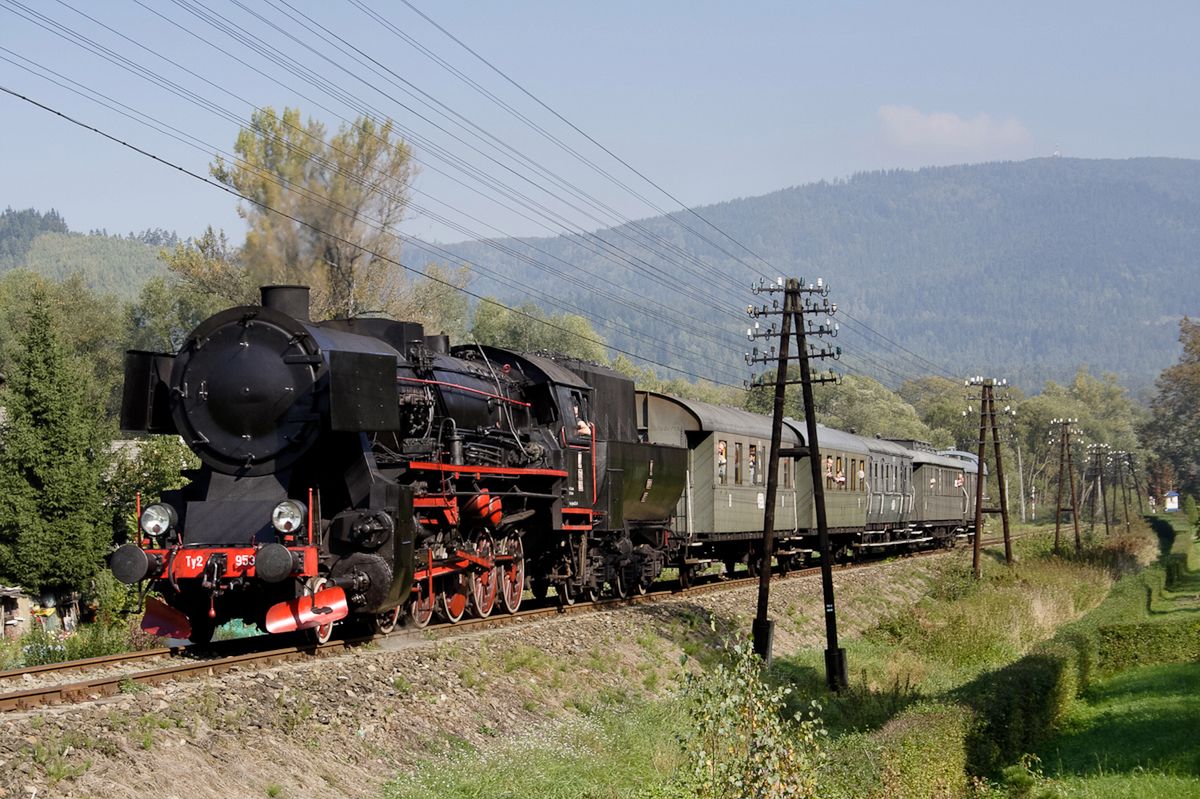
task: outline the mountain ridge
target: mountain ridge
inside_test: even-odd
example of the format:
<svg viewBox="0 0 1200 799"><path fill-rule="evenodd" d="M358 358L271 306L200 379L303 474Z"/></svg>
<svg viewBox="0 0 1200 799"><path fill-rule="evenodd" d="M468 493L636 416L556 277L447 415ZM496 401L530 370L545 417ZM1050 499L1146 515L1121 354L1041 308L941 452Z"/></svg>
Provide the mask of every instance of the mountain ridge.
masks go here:
<svg viewBox="0 0 1200 799"><path fill-rule="evenodd" d="M1083 363L1098 372L1115 372L1131 387L1145 387L1175 357L1178 320L1200 305L1199 271L1191 253L1200 252L1200 161L1165 158L1103 159L1042 158L1022 161L858 173L844 180L818 182L696 208L696 212L789 276L825 276L835 301L862 323L953 373L1001 373L1033 389L1048 379L1066 380ZM570 287L561 293L567 302L638 327L641 339L601 329L616 346L646 348L646 339L663 344L647 354L662 361L667 347L691 346L700 362L716 363L725 373L744 371L733 325L719 344L690 341L669 325L596 302L589 292ZM649 248L629 245L649 229L710 266L750 282L751 272L709 241L705 241L663 217L650 217L591 234L610 243L619 241L674 282L691 280L681 264ZM501 245L547 261L537 250L578 265L582 272L605 273L632 286L639 297L670 303L671 293L652 283L639 284L632 271L591 254L586 236L495 239ZM514 303L526 299L516 287L545 279L535 268L482 242L459 242L442 248L507 276L504 284L478 279L474 289ZM869 353L869 337L843 344L852 360L858 347L856 368L892 384L919 371L917 365L886 344ZM702 309L676 300L687 314Z"/></svg>

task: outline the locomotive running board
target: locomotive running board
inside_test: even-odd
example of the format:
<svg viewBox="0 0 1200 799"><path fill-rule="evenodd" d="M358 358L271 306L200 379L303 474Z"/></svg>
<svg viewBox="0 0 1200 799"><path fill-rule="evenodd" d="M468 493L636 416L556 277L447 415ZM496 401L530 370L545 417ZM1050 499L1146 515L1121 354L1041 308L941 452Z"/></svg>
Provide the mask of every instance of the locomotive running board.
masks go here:
<svg viewBox="0 0 1200 799"><path fill-rule="evenodd" d="M169 606L154 597L148 597L145 603L144 614L141 624L141 629L155 636L182 639L189 639L192 631L189 619L184 613Z"/></svg>
<svg viewBox="0 0 1200 799"><path fill-rule="evenodd" d="M346 617L349 612L346 595L343 589L338 586L321 590L314 595L308 595L274 605L266 612L265 627L269 633L276 634L320 627L340 620Z"/></svg>

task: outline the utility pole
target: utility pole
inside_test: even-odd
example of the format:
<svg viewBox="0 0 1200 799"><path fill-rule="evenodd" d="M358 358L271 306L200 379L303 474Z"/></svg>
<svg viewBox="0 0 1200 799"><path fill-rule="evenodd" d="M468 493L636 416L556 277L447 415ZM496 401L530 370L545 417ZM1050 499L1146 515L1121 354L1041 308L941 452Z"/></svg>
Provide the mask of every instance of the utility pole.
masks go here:
<svg viewBox="0 0 1200 799"><path fill-rule="evenodd" d="M1129 494L1129 489L1126 475L1128 464L1128 453L1124 451L1118 451L1114 453L1120 476L1120 486L1123 505L1126 534L1130 533Z"/></svg>
<svg viewBox="0 0 1200 799"><path fill-rule="evenodd" d="M1097 495L1103 494L1103 461L1108 445L1099 443L1088 444L1087 449L1089 453L1089 463L1088 471L1093 487L1090 498L1090 528L1089 535L1094 537L1095 531L1095 516Z"/></svg>
<svg viewBox="0 0 1200 799"><path fill-rule="evenodd" d="M1111 458L1108 453L1109 445L1102 445L1105 450L1099 467L1100 469L1102 512L1103 510L1106 537L1111 534L1110 525L1110 518L1108 506L1107 488L1110 482L1107 478L1107 465L1111 462Z"/></svg>
<svg viewBox="0 0 1200 799"><path fill-rule="evenodd" d="M1134 455L1128 454L1128 461L1130 473L1130 477L1135 491L1138 504L1138 512L1140 516L1145 514L1141 485L1137 474L1137 470L1133 460Z"/></svg>
<svg viewBox="0 0 1200 799"><path fill-rule="evenodd" d="M1062 503L1063 483L1063 472L1066 468L1070 489L1070 508L1073 522L1075 538L1075 549L1078 554L1082 550L1082 544L1077 505L1073 463L1070 444L1071 426L1077 423L1078 419L1054 419L1050 423L1060 425L1060 450L1057 492L1055 537L1054 552L1061 555L1060 538L1061 512L1065 509Z"/></svg>
<svg viewBox="0 0 1200 799"><path fill-rule="evenodd" d="M1002 456L995 404L995 387L1007 387L1007 380L979 376L963 381L967 387L980 386L980 437L978 443L978 469L976 485L975 530L973 545L973 569L976 580L982 577L981 554L981 541L983 530L983 513L1001 513L1006 563L1011 565L1013 559L1007 498L1007 489L1004 476ZM990 426L999 495L999 508L985 510L982 503L985 478L987 431ZM1004 408L1004 414L1016 415L1007 404Z"/></svg>
<svg viewBox="0 0 1200 799"><path fill-rule="evenodd" d="M756 294L785 294L782 309L777 300L760 308L751 305L747 310L750 316L782 315L781 340L777 362L772 438L773 446L770 454L757 612L753 627L755 651L768 663L771 657L773 623L768 617L770 561L773 546L774 504L777 494L778 460L786 385L798 382L801 386L805 415L807 439L802 451L789 453L798 456L807 455L810 464L817 528L827 640L825 659L827 685L833 691L839 691L848 686L845 650L839 647L832 573L832 554L829 540L816 417L812 386L839 380L831 371L814 377L810 368L810 359L840 358L840 348L814 347L807 342L807 336L832 337L837 335L838 325L831 320L838 307L828 301L829 289L822 279L805 286L803 279L781 279L774 284L761 283L753 289ZM794 358L788 355L787 339L795 331L800 380L786 380L787 363ZM746 355L749 363L768 363L774 352L760 355L757 350ZM750 340L774 336L774 325L764 332L756 332L757 325L747 331ZM823 315L824 321L815 323L806 316Z"/></svg>

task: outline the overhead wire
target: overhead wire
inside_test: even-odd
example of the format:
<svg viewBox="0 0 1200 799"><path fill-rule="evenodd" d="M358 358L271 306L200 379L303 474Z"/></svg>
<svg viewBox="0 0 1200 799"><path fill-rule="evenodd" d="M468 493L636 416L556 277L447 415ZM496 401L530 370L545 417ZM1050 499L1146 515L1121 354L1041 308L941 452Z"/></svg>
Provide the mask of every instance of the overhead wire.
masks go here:
<svg viewBox="0 0 1200 799"><path fill-rule="evenodd" d="M7 53L33 64L55 76L58 80L42 75L38 76L67 90L80 95L138 123L142 124L182 143L207 153L212 149L219 155L229 156L248 169L257 169L254 165L241 161L233 154L225 152L153 117L45 67L1 46L0 53ZM306 187L290 184L277 175L266 170L259 170L260 176L281 187L306 195L309 199L347 216L354 210L314 193ZM528 286L523 286L526 292L554 307L569 308L583 312L581 307ZM696 353L685 353L670 344L655 341L662 349L685 360ZM497 281L501 279L492 269L478 265L473 265L475 272ZM433 245L420 243L431 252L453 257L453 253ZM34 74L39 73L0 54L0 59ZM626 324L625 333L635 339L646 337ZM384 229L378 220L359 216L371 222L370 226L377 230ZM605 326L615 329L609 319L598 320ZM722 372L728 379L732 373ZM70 86L62 81L75 85Z"/></svg>
<svg viewBox="0 0 1200 799"><path fill-rule="evenodd" d="M236 116L232 113L211 102L200 97L193 92L190 92L176 84L172 82L163 87L186 99L188 99L199 104L215 113L222 114L227 118L232 120L236 120ZM127 59L123 59L123 63L119 64L124 68L129 69L139 76L154 80L157 76L144 68L140 68ZM83 36L86 45L76 40L75 43L86 47L96 54L109 59L113 60L111 51L96 53L95 48L101 48L101 46ZM453 254L439 248L433 248L429 245L418 240L407 238L409 242L418 246L428 251L432 249L436 249L442 254L457 257ZM188 69L177 64L164 56L138 42L132 42L145 50L186 71ZM508 249L509 254L513 256L531 263L544 269L545 265L538 264L527 256ZM646 310L643 306L632 304L626 301L614 298L630 306L632 310ZM478 235L478 233L465 227L460 227L461 231L466 235ZM241 100L237 95L229 92L221 87L217 87L234 97ZM493 246L504 248L497 242L492 242ZM693 329L694 332L704 336L704 331L698 331ZM682 326L687 329L688 326L686 320ZM81 36L76 32L67 30L77 36ZM565 275L561 271L557 273L560 277ZM577 310L584 311L585 309L575 306ZM628 331L631 335L633 331L631 326ZM160 81L154 81L160 85L164 84ZM103 26L103 22L94 21ZM421 209L431 213L430 209ZM661 310L665 311L669 309L660 308ZM451 220L445 219L448 223ZM210 85L215 85L209 81ZM64 3L68 8L70 6ZM59 25L60 28L64 26ZM122 37L128 39L129 37ZM210 147L212 145L205 145ZM563 259L556 259L561 261ZM565 261L562 262L567 265Z"/></svg>
<svg viewBox="0 0 1200 799"><path fill-rule="evenodd" d="M335 96L342 95L342 101L364 113L372 112L381 117L389 116L346 90L334 86L331 80L299 65L294 59L287 58L245 29L222 15L207 9L200 0L171 0L178 6L194 14L201 20L250 47L272 62ZM410 139L446 161L530 209L546 215L559 223L565 229L587 237L604 248L612 250L640 265L639 271L658 271L652 264L573 222L524 192L520 191L478 168L407 126L401 126ZM366 85L406 111L447 135L487 161L585 216L595 224L606 225L607 221L582 208L491 155L485 153L402 101L373 84ZM300 43L316 55L359 81L363 78L316 49ZM685 287L684 291L690 293L697 302L712 303L713 298ZM618 226L607 230L610 234L632 241L631 237ZM713 308L719 313L725 312L719 304ZM196 8L208 10L208 14L200 13Z"/></svg>
<svg viewBox="0 0 1200 799"><path fill-rule="evenodd" d="M534 94L503 70L417 7L409 0L400 0L403 4L547 112L682 208L685 213L694 217L767 267L773 268L768 261L692 208ZM950 376L950 372L940 365L912 351L843 310L844 317L860 325L865 330L909 356L917 359L943 376ZM722 251L760 277L769 280L774 276L765 273L726 251ZM364 0L348 0L357 7L364 9ZM671 214L659 208L661 213L671 219ZM583 159L603 173L608 172ZM646 200L653 207L658 208L654 203ZM388 29L395 33L394 26Z"/></svg>
<svg viewBox="0 0 1200 799"><path fill-rule="evenodd" d="M256 199L110 134L99 128L82 121L6 86L0 84L0 92L8 95L41 109L83 129L90 131L108 140L187 176L284 218L313 231L412 273L421 274L416 268L328 231ZM690 377L707 380L704 376L627 351L581 335L574 331L478 294L435 276L423 275L427 279L480 300L496 305L512 313L560 331L609 348L623 355Z"/></svg>
<svg viewBox="0 0 1200 799"><path fill-rule="evenodd" d="M411 8L420 15L452 39L457 42L473 55L499 74L506 80L511 83L548 111L586 138L595 145L622 164L665 195L682 206L684 211L693 216L699 219L707 225L715 230L730 241L736 244L748 253L759 259L762 263L766 264L767 262L742 244L709 221L694 211L694 209L687 208L684 204L656 183L640 172L631 166L617 155L594 139L589 135L571 123L544 103L527 91L512 79L469 47L463 43L443 28L438 25L417 9L410 3L405 0L405 4ZM918 359L928 365L940 370L939 366L906 348L862 322L856 319L848 313L843 310L845 318L849 319L852 323L856 323L861 326L866 333L862 334L865 338L867 334L873 335L906 353L908 357ZM338 87L331 86L326 83L314 83L312 84L332 97L338 98L343 102L353 107L357 107L361 108L361 106L354 106L353 96L343 92L339 94ZM875 364L876 368L883 366L882 370L902 379L906 377L905 373L899 372L897 368L885 366L877 361ZM317 25L329 35L334 36L344 43L349 47L353 48L365 57L369 59L370 57L357 48L355 48L344 40L338 37L323 26L320 26L319 23L313 23ZM177 5L190 11L191 13L196 14L196 11L191 11L192 5L190 5L184 0L177 0ZM683 225L689 231L706 241L711 245L715 246L713 242L707 238L701 235L689 226ZM366 13L374 13L362 3L355 0L350 1ZM305 18L310 20L312 19L298 11L284 0L280 0L281 3L291 9L295 14L299 14ZM678 221L673 214L655 206L651 203L652 207L654 207L670 219L674 221ZM726 255L738 261L749 268L751 268L745 261L720 248ZM535 164L532 160L518 153L515 149L509 148L514 157L519 157ZM442 216L437 220L451 228L454 226L446 223L449 222L448 217ZM236 3L237 5L265 22L260 15L255 14L248 9L241 3ZM459 114L459 120L468 125L474 125L469 120ZM510 248L507 254L511 257L518 257L514 250ZM292 71L291 73L303 79L303 72L298 72ZM421 211L432 215L431 209L420 208ZM569 183L567 185L573 190L578 190L578 187L573 184ZM491 136L487 132L475 126L477 130L485 135ZM467 233L469 229L464 227L459 227L460 232ZM599 168L594 163L587 159L583 159L595 168ZM278 61L275 61L276 64L286 69L286 65ZM575 150L559 140L560 144L568 149ZM450 113L456 113L447 107L443 106L446 111ZM298 22L295 16L291 16L292 22ZM494 101L504 103L493 95ZM624 184L613 176L609 176L619 183ZM319 36L316 32L309 28L309 32ZM544 170L539 170L539 174L547 174ZM514 113L522 117L519 112L514 109ZM522 246L529 246L527 242L522 242ZM525 117L527 121L536 126L532 121ZM410 242L415 244L416 240L408 239ZM552 134L546 134L553 138L558 139ZM272 7L278 9L278 6L272 3ZM496 139L496 141L503 147L503 143ZM633 191L629 186L625 185L626 189ZM393 71L392 76L399 78ZM310 76L315 77L315 75L309 71ZM464 78L470 82L470 79L464 75ZM557 185L565 185L558 181ZM171 23L179 26L175 21ZM451 68L447 61L447 68ZM227 31L227 35L234 35L232 34ZM588 198L591 195L584 193ZM676 249L682 251L680 248L676 247ZM396 32L393 25L393 32ZM486 90L479 88L486 93ZM646 246L643 242L641 246ZM144 4L138 3L144 7ZM344 67L338 67L344 70ZM675 265L680 266L677 262ZM581 159L584 156L580 155ZM458 209L451 209L456 211ZM528 263L527 259L525 262Z"/></svg>

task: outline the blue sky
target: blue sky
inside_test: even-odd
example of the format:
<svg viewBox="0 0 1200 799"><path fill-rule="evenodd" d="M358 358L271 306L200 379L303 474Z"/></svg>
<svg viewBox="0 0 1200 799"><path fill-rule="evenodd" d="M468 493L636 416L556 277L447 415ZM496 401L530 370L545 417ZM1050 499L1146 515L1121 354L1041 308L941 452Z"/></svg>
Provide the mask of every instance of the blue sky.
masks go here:
<svg viewBox="0 0 1200 799"><path fill-rule="evenodd" d="M1193 37L1200 28L1200 5L1193 3L1040 3L590 2L412 2L566 118L687 204L700 205L874 169L1063 155L1092 158L1152 156L1200 157L1196 87L1200 63ZM215 148L231 149L238 125L256 106L296 105L334 128L357 113L339 91L394 119L423 140L414 147L423 162L413 196L477 235L549 234L562 226L485 199L433 153L438 146L491 172L495 180L534 195L570 227L599 227L595 214L581 214L526 182L528 169L494 164L418 117L398 89L356 67L347 73L313 50L349 65L327 45L308 49L270 29L271 22L300 35L284 14L297 9L475 124L616 209L612 218L654 216L658 212L514 119L348 1L186 0L108 0L102 3L0 0L0 83L196 172L204 173ZM107 228L112 233L159 226L192 236L209 224L225 228L236 242L244 231L233 198L8 96L1 95L0 206L59 208L73 229ZM549 114L399 2L357 0L662 208L673 203ZM202 96L234 116L225 119L147 82L23 18L35 12ZM220 14L329 82L333 95L291 75L189 13L187 8ZM54 72L194 136L199 146L190 148L12 64ZM403 225L406 234L451 241L468 236L415 211Z"/></svg>

